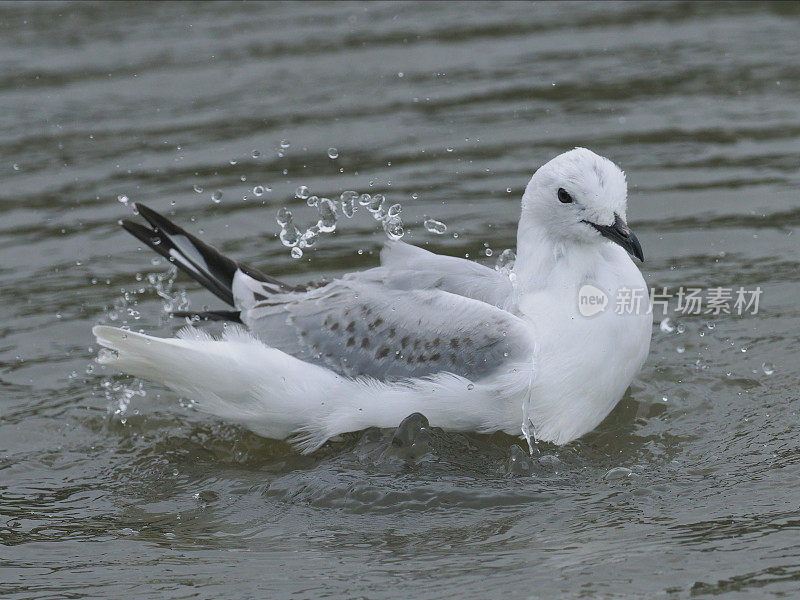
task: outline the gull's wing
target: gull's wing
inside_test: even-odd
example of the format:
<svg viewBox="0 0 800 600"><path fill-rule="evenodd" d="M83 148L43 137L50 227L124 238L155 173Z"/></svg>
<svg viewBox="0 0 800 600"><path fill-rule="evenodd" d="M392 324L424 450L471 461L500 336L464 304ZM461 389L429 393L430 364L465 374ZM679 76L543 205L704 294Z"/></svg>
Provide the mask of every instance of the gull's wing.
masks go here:
<svg viewBox="0 0 800 600"><path fill-rule="evenodd" d="M400 290L364 278L362 273L356 273L330 283L324 287L300 293L257 294L242 307L241 318L256 336L266 343L301 359L324 366L340 374L351 377L369 376L380 380L419 377L447 371L476 381L503 365L528 359L532 353L532 344L528 326L519 318L490 304L441 290Z"/></svg>
<svg viewBox="0 0 800 600"><path fill-rule="evenodd" d="M412 290L431 289L438 289L477 300L503 308L508 308L513 296L513 286L508 276L495 270L466 259L439 255L401 241L392 241L387 243L381 253L381 268L366 271L373 277L379 277L385 285L398 289Z"/></svg>

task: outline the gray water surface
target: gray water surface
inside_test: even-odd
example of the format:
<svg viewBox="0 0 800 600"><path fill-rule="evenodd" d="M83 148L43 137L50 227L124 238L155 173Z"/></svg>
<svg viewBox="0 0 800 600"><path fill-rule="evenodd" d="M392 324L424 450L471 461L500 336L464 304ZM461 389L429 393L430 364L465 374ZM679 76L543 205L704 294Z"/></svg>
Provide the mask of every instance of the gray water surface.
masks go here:
<svg viewBox="0 0 800 600"><path fill-rule="evenodd" d="M800 10L791 3L454 4L28 4L0 4L0 595L5 598L559 598L796 597L800 591L800 471L798 301L800 297L800 168ZM499 252L514 245L520 195L535 167L575 145L586 146L622 165L629 180L629 221L648 255L643 270L649 285L763 289L758 314L671 315L656 317L650 359L624 399L596 431L562 448L541 443L527 467L509 436L436 435L429 453L411 460L389 443L393 432L360 432L304 458L287 446L201 415L185 400L154 384L127 378L94 366L93 324L109 323L169 336L183 324L165 317L164 304L221 307L215 298L182 275L175 278L117 224L138 200L166 213L223 251L293 283L375 266L385 235L376 221L362 212L297 260L277 239L276 211L287 205L304 226L317 217L294 193L298 185L335 199L344 189L381 193L402 205L407 240L432 250L493 265ZM427 216L447 223L446 235L431 234L421 225Z"/></svg>

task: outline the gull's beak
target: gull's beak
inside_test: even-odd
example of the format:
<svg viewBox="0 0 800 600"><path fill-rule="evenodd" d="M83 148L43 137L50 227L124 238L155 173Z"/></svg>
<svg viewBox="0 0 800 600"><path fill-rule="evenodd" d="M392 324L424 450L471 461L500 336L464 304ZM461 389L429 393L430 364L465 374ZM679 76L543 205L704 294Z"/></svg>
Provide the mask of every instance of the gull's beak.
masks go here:
<svg viewBox="0 0 800 600"><path fill-rule="evenodd" d="M633 256L644 262L644 257L642 247L636 236L630 229L622 218L616 212L614 222L611 226L597 224L585 221L599 231L602 235L620 246Z"/></svg>

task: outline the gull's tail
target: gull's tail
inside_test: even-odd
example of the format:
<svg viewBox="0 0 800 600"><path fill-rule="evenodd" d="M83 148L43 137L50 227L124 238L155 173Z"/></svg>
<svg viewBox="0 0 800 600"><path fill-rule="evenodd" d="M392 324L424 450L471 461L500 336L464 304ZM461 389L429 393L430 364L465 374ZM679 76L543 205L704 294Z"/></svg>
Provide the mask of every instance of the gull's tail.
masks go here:
<svg viewBox="0 0 800 600"><path fill-rule="evenodd" d="M136 203L135 208L151 227L124 218L121 222L123 228L158 253L166 258L217 296L231 306L236 306L234 299L233 286L235 276L239 271L252 279L269 285L269 289L274 292L293 291L295 288L262 273L250 266L226 257L215 248L189 233L159 213L140 203ZM220 319L238 321L238 311L208 311L204 313L181 313L181 316L197 314L206 319Z"/></svg>
<svg viewBox="0 0 800 600"><path fill-rule="evenodd" d="M109 365L126 373L162 383L195 402L200 410L218 417L239 423L266 437L284 439L298 432L313 413L313 405L323 392L349 382L324 369L301 361L259 342L242 329L233 327L219 340L191 327L182 330L177 338L160 338L107 326L95 326L92 330L99 344L107 349L98 355L98 363ZM311 450L325 442L323 438L301 446Z"/></svg>

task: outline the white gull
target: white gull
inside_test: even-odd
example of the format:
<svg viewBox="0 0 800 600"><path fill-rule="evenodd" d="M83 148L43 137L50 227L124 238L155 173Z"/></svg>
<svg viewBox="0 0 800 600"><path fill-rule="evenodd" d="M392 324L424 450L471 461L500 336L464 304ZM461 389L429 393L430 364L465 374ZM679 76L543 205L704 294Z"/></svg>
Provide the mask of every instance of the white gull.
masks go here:
<svg viewBox="0 0 800 600"><path fill-rule="evenodd" d="M627 188L624 174L614 163L581 147L555 157L537 170L524 191L517 240L517 260L509 275L464 259L437 255L402 242L388 242L381 254L381 266L347 275L318 287L291 286L227 257L149 208L136 206L150 226L124 220L126 229L234 307L234 311L206 311L200 317L240 322L217 339L193 327L184 328L176 338L159 338L107 326L92 329L102 347L98 360L128 374L160 382L195 402L200 410L243 425L262 436L293 441L304 452L313 451L333 436L370 427L396 427L409 413L422 412L434 426L457 431L531 433L539 440L565 444L594 429L614 407L644 363L649 350L652 321L645 294L639 311L617 311L610 305L589 318L579 305L580 289L596 290L612 298L621 290L646 290L644 279L629 254L644 260L640 244L626 224Z"/></svg>

